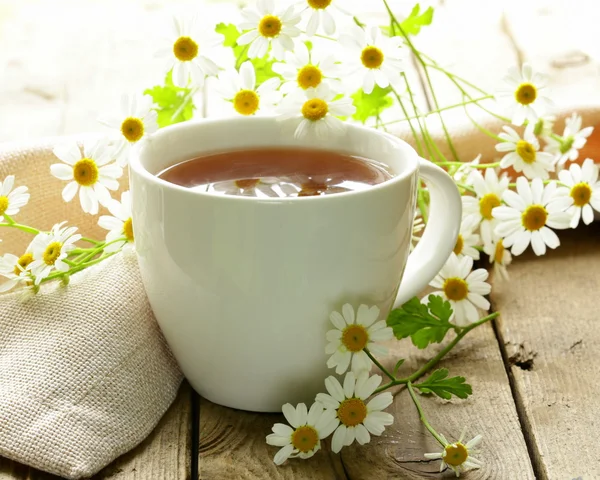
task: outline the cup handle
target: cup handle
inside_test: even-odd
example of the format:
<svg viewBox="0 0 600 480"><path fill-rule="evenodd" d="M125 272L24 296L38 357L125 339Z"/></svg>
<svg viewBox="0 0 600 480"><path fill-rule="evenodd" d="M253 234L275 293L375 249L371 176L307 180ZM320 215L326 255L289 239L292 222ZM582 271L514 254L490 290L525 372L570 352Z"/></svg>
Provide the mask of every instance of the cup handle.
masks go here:
<svg viewBox="0 0 600 480"><path fill-rule="evenodd" d="M430 196L430 206L429 219L421 239L408 259L401 284L393 307L399 307L423 290L438 273L449 257L455 246L460 229L462 214L462 204L460 194L457 187L452 179L443 169L424 159L420 159L419 176L423 178L428 185Z"/></svg>

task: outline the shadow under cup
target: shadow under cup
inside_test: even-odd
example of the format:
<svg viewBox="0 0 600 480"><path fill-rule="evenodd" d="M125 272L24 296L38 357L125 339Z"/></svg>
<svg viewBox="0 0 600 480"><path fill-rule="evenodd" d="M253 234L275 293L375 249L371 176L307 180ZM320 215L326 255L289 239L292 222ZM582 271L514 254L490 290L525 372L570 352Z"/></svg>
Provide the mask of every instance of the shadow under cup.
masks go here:
<svg viewBox="0 0 600 480"><path fill-rule="evenodd" d="M197 392L209 400L222 405L252 411L280 411L283 403L313 402L316 394L324 390L324 379L335 371L326 367L325 333L333 327L328 316L348 302L355 310L362 304L379 306L381 319L385 319L396 296L409 251L419 162L413 149L402 141L367 128L348 126L345 135L309 141L296 139L272 117L193 121L159 130L133 157L129 166L136 246L143 282L158 323L183 372ZM369 158L390 166L395 175L391 180L361 191L314 197L288 198L262 198L213 195L190 190L155 177L167 167L204 154L258 147L297 147L327 150Z"/></svg>

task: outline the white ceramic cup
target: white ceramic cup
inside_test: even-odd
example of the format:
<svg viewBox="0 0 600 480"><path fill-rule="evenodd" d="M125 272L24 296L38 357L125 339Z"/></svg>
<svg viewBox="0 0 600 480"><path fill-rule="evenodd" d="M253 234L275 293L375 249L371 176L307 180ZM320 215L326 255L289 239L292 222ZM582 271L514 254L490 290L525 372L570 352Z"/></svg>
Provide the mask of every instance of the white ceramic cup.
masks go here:
<svg viewBox="0 0 600 480"><path fill-rule="evenodd" d="M372 129L349 125L344 135L305 142L285 132L273 117L251 117L188 122L159 130L131 159L130 173L136 246L144 285L157 321L185 376L200 395L218 404L251 411L280 411L283 403L313 402L317 392L324 391L324 379L335 371L326 368L325 333L332 328L328 316L348 302L356 309L360 304L377 305L384 320L391 309L419 293L438 272L455 246L461 219L461 200L455 184L443 170L420 158L406 142ZM323 196L279 199L213 195L195 191L162 180L155 175L167 167L203 154L249 148L281 146L308 147L370 158L389 165L396 176L367 190ZM421 241L409 257L414 212L419 176L428 184L431 202L430 218Z"/></svg>

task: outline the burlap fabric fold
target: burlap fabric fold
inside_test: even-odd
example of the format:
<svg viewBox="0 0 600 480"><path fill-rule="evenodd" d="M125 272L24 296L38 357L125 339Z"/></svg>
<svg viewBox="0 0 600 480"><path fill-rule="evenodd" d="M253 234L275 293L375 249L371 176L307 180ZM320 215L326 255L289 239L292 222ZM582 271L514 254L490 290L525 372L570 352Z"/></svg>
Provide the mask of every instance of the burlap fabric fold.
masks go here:
<svg viewBox="0 0 600 480"><path fill-rule="evenodd" d="M117 255L96 266L72 276L67 288L57 284L44 286L38 295L23 302L21 293L15 292L0 295L0 455L51 473L74 479L92 475L141 442L152 430L175 398L182 376L155 321L144 291L134 253ZM14 219L45 230L60 221L67 220L69 225L77 226L85 236L101 239L107 233L97 226L98 217L84 214L77 199L66 205L60 195L64 183L50 176L49 165L56 162L51 149L58 139L50 139L34 145L5 145L0 147L0 179L14 173L17 185L28 185L31 195L30 202ZM10 229L0 228L0 254L8 252L20 255L33 237Z"/></svg>

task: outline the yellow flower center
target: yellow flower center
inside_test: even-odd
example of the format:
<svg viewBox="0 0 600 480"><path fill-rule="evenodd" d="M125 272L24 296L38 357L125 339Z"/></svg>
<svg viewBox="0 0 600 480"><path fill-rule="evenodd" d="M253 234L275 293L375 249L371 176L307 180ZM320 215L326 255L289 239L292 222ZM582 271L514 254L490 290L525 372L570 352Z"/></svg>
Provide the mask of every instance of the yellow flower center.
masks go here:
<svg viewBox="0 0 600 480"><path fill-rule="evenodd" d="M589 184L584 182L582 182L575 185L571 190L570 195L573 199L576 206L581 207L588 204L590 202L592 194L592 190ZM1 206L0 207L0 213L2 213Z"/></svg>
<svg viewBox="0 0 600 480"><path fill-rule="evenodd" d="M522 223L525 228L530 231L536 231L540 229L545 226L547 220L548 214L546 210L543 206L539 205L531 205L523 212L522 217Z"/></svg>
<svg viewBox="0 0 600 480"><path fill-rule="evenodd" d="M139 118L131 117L127 117L123 122L121 126L121 132L124 137L130 142L136 142L140 140L144 135L145 130L143 121Z"/></svg>
<svg viewBox="0 0 600 480"><path fill-rule="evenodd" d="M347 427L353 427L362 423L365 419L367 415L367 409L365 404L361 399L355 398L351 398L343 401L338 408L337 413L340 422Z"/></svg>
<svg viewBox="0 0 600 480"><path fill-rule="evenodd" d="M503 242L504 241L500 240L496 243L494 259L494 262L499 264L503 264L504 254L505 249L504 248Z"/></svg>
<svg viewBox="0 0 600 480"><path fill-rule="evenodd" d="M356 324L349 326L345 328L342 334L342 343L349 351L354 352L358 352L364 349L369 341L369 336L367 331L364 326Z"/></svg>
<svg viewBox="0 0 600 480"><path fill-rule="evenodd" d="M522 159L525 163L530 164L534 163L536 159L536 151L533 145L523 140L518 140L516 147L516 152Z"/></svg>
<svg viewBox="0 0 600 480"><path fill-rule="evenodd" d="M33 256L31 253L27 253L23 255L18 259L17 264L14 269L14 274L18 276L22 273L33 260Z"/></svg>
<svg viewBox="0 0 600 480"><path fill-rule="evenodd" d="M303 89L314 88L321 84L323 75L321 71L318 67L311 65L307 65L302 68L298 73L297 78L297 82L299 86Z"/></svg>
<svg viewBox="0 0 600 480"><path fill-rule="evenodd" d="M537 89L534 84L528 83L521 83L515 92L515 98L517 102L523 105L528 105L532 103L536 100L537 96Z"/></svg>
<svg viewBox="0 0 600 480"><path fill-rule="evenodd" d="M324 9L328 7L332 2L332 0L308 0L308 3L311 8L316 9Z"/></svg>
<svg viewBox="0 0 600 480"><path fill-rule="evenodd" d="M500 206L501 202L499 198L496 194L492 193L488 193L481 198L479 202L480 213L483 219L488 220L492 220L493 218L492 212L493 208Z"/></svg>
<svg viewBox="0 0 600 480"><path fill-rule="evenodd" d="M43 254L43 259L46 264L50 266L55 264L56 260L57 260L61 253L62 247L62 243L58 242L53 242L47 246Z"/></svg>
<svg viewBox="0 0 600 480"><path fill-rule="evenodd" d="M239 114L247 116L255 114L258 111L260 103L260 99L257 93L251 90L240 90L234 98L233 103L235 109Z"/></svg>
<svg viewBox="0 0 600 480"><path fill-rule="evenodd" d="M319 441L319 436L317 431L313 427L306 425L298 428L293 432L292 437L292 444L295 448L301 452L306 453L314 449L317 445Z"/></svg>
<svg viewBox="0 0 600 480"><path fill-rule="evenodd" d="M468 458L468 449L461 443L457 443L455 444L446 446L445 449L443 458L444 462L451 466L455 466L454 467L462 465Z"/></svg>
<svg viewBox="0 0 600 480"><path fill-rule="evenodd" d="M8 209L9 205L9 201L7 197L8 196L0 196L0 216L4 214Z"/></svg>
<svg viewBox="0 0 600 480"><path fill-rule="evenodd" d="M366 68L372 69L376 69L380 67L384 60L384 55L382 51L378 48L373 46L369 46L364 48L361 55L361 60L363 64Z"/></svg>
<svg viewBox="0 0 600 480"><path fill-rule="evenodd" d="M260 20L258 28L259 33L264 37L271 38L275 37L279 35L282 29L282 23L280 19L276 16L272 15L266 15Z"/></svg>
<svg viewBox="0 0 600 480"><path fill-rule="evenodd" d="M466 299L468 294L468 286L465 280L461 278L453 277L446 280L443 286L443 290L447 298L454 301L460 301Z"/></svg>
<svg viewBox="0 0 600 480"><path fill-rule="evenodd" d="M453 251L456 255L459 255L462 251L464 247L464 240L462 234L459 234Z"/></svg>
<svg viewBox="0 0 600 480"><path fill-rule="evenodd" d="M73 167L73 175L74 179L79 185L84 186L89 186L93 185L97 182L99 174L98 168L94 160L88 158L84 158L75 163Z"/></svg>
<svg viewBox="0 0 600 480"><path fill-rule="evenodd" d="M317 121L322 119L328 114L329 108L327 102L321 99L314 98L309 100L305 102L302 108L302 113L305 118L312 121Z"/></svg>
<svg viewBox="0 0 600 480"><path fill-rule="evenodd" d="M191 38L187 36L183 36L176 40L173 46L173 52L176 58L181 62L190 61L197 57L199 49L198 44Z"/></svg>
<svg viewBox="0 0 600 480"><path fill-rule="evenodd" d="M249 179L241 179L237 180L234 182L237 188L244 189L249 189L255 187L260 181L260 179L255 179L251 178Z"/></svg>
<svg viewBox="0 0 600 480"><path fill-rule="evenodd" d="M126 238L129 242L133 242L134 240L134 235L132 218L128 218L124 223L123 228L123 233Z"/></svg>

